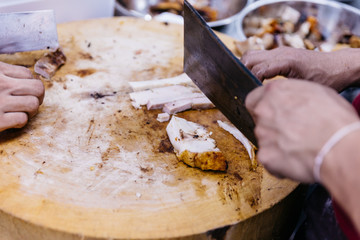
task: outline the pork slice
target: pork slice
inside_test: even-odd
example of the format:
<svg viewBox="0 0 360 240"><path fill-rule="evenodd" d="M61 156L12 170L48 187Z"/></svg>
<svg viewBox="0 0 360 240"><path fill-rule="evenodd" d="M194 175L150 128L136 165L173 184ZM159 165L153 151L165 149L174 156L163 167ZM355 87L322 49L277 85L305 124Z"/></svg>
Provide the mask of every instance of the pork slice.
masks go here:
<svg viewBox="0 0 360 240"><path fill-rule="evenodd" d="M166 129L170 141L173 146L176 155L179 160L192 167L201 168L199 169L205 170L226 171L227 167L227 162L221 151L217 148L215 140L211 138L211 132L207 131L204 126L197 123L192 122L185 119L173 116L170 121Z"/></svg>
<svg viewBox="0 0 360 240"><path fill-rule="evenodd" d="M150 110L157 109L161 109L163 108L165 104L181 100L196 98L204 96L204 94L199 92L190 92L182 94L177 93L173 92L174 93L170 96L166 96L164 97L162 96L158 97L150 98L147 104L147 109Z"/></svg>
<svg viewBox="0 0 360 240"><path fill-rule="evenodd" d="M192 81L186 74L187 73L183 73L181 74L173 77L161 79L157 79L144 81L128 82L133 90L134 91L140 91L150 89L163 87L175 85L194 85Z"/></svg>
<svg viewBox="0 0 360 240"><path fill-rule="evenodd" d="M196 98L192 99L192 109L208 109L213 108L216 106L206 97L199 97L201 98Z"/></svg>
<svg viewBox="0 0 360 240"><path fill-rule="evenodd" d="M157 121L161 122L165 122L169 121L170 117L171 116L167 113L160 113L159 115L158 113L157 120Z"/></svg>
<svg viewBox="0 0 360 240"><path fill-rule="evenodd" d="M163 106L162 111L169 114L173 114L187 110L192 108L192 100L190 99L184 99L176 101L167 103Z"/></svg>
<svg viewBox="0 0 360 240"><path fill-rule="evenodd" d="M135 92L130 93L129 95L131 100L132 100L132 104L139 107L148 103L150 99L161 98L171 98L172 96L176 96L188 94L193 92L195 88L192 88L180 85L173 85L175 86L170 86L141 91Z"/></svg>
<svg viewBox="0 0 360 240"><path fill-rule="evenodd" d="M34 67L34 71L47 79L50 79L56 72L66 61L66 57L62 50L59 48L54 52L47 53L36 62Z"/></svg>

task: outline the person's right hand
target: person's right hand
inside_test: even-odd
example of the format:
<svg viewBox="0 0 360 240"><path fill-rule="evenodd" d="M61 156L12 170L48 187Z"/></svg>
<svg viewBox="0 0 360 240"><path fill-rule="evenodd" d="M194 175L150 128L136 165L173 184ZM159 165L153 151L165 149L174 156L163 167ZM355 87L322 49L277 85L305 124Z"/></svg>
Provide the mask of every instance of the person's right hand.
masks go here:
<svg viewBox="0 0 360 240"><path fill-rule="evenodd" d="M43 83L39 80L34 78L29 70L24 67L11 65L0 62L0 132L10 128L20 128L26 125L29 119L37 113L39 105L42 104L45 89Z"/></svg>
<svg viewBox="0 0 360 240"><path fill-rule="evenodd" d="M320 85L312 82L290 79L292 80L274 80L263 86L254 89L247 97L245 103L255 122L255 134L258 140L259 148L257 154L257 158L265 167L269 171L277 176L285 177L302 182L311 183L315 181L313 174L314 161L318 153L327 140L338 130L347 125L359 121L359 117L353 107L342 97L332 89Z"/></svg>
<svg viewBox="0 0 360 240"><path fill-rule="evenodd" d="M254 75L262 81L280 75L290 78L303 79L313 81L332 88L337 91L341 91L350 86L359 85L360 81L360 49L345 49L327 53L310 50L299 49L287 47L280 47L272 50L259 50L249 51L242 56L241 60L247 68L251 70Z"/></svg>

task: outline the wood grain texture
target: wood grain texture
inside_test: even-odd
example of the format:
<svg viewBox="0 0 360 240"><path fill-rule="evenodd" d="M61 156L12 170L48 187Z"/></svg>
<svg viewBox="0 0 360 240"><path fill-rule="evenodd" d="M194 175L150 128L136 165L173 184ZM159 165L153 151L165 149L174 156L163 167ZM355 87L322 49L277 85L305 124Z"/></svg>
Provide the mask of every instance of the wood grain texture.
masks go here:
<svg viewBox="0 0 360 240"><path fill-rule="evenodd" d="M182 72L183 52L183 37L182 26L121 17L67 23L58 26L60 43L67 57L67 62L50 81L45 79L46 95L38 114L24 129L7 131L0 134L0 231L6 240L45 239L212 239L209 231L226 226L237 226L260 215L285 199L299 185L291 181L275 179L260 166L254 171L250 171L250 161L245 149L238 141L216 124L216 120L227 120L217 109L179 113L179 117L202 124L210 130L229 163L227 173L207 172L189 167L177 160L165 131L167 123L160 123L155 119L159 111L136 110L131 106L128 94L131 90L128 81L147 80L174 76ZM0 60L13 63L31 66L41 54L37 52L1 56ZM233 40L221 34L222 39L230 49L234 49ZM293 199L286 207L293 207Z"/></svg>

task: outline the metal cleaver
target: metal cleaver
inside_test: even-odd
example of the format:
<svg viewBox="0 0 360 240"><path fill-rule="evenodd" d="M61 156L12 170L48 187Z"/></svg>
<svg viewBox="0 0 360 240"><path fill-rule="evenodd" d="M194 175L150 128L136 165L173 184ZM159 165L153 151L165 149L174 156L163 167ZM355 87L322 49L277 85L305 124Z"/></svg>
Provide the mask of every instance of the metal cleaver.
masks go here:
<svg viewBox="0 0 360 240"><path fill-rule="evenodd" d="M254 121L244 105L245 99L249 92L262 84L219 39L196 10L185 0L184 3L184 71L200 89L227 118L257 147L257 142L254 133Z"/></svg>
<svg viewBox="0 0 360 240"><path fill-rule="evenodd" d="M53 10L43 10L39 11L22 12L10 13L0 13L0 53L9 53L48 49L54 50L59 47L57 31L55 18Z"/></svg>

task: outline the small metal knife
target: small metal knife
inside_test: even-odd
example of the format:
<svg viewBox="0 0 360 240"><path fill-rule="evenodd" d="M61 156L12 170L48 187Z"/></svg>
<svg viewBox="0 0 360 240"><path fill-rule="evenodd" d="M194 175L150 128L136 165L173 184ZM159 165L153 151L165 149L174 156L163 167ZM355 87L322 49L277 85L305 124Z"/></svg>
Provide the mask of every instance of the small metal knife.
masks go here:
<svg viewBox="0 0 360 240"><path fill-rule="evenodd" d="M227 118L257 147L257 142L254 133L254 121L244 105L245 99L249 92L262 84L219 39L196 10L185 0L184 3L184 71L200 89Z"/></svg>
<svg viewBox="0 0 360 240"><path fill-rule="evenodd" d="M57 31L55 18L53 10L43 10L39 11L24 12L10 13L0 13L0 53L9 53L48 49L54 50L59 47Z"/></svg>

